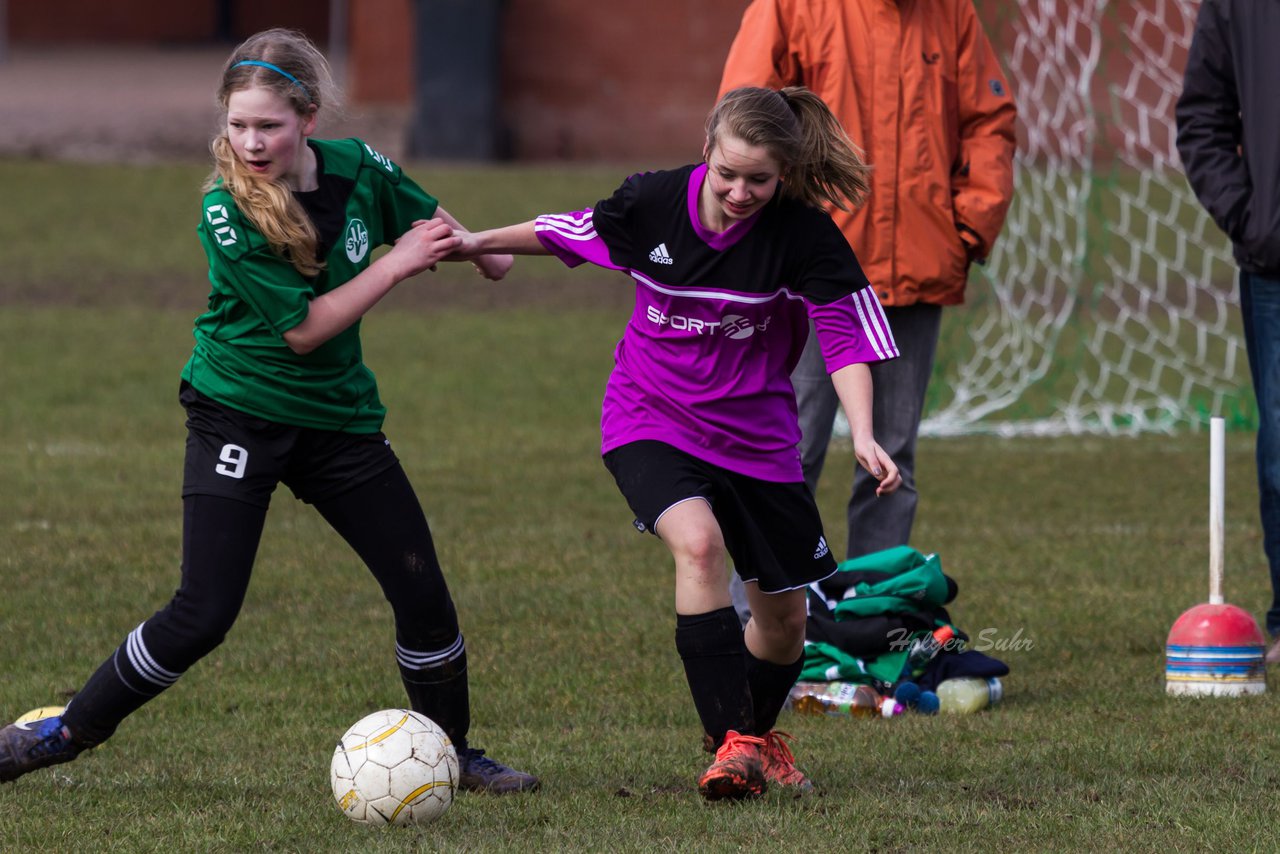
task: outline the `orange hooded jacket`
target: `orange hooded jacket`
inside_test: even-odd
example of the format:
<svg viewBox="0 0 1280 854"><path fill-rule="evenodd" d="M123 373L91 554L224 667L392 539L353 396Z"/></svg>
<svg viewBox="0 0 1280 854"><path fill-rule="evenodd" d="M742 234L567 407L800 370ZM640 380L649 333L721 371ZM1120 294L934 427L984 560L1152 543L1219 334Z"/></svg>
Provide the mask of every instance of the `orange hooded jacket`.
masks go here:
<svg viewBox="0 0 1280 854"><path fill-rule="evenodd" d="M823 98L872 165L868 201L853 213L831 210L884 306L902 306L920 302L946 305L962 303L970 261L985 259L1003 224L1012 197L1016 109L998 61L969 0L754 0L745 12L722 73L721 94L744 84L773 88L802 84Z"/></svg>

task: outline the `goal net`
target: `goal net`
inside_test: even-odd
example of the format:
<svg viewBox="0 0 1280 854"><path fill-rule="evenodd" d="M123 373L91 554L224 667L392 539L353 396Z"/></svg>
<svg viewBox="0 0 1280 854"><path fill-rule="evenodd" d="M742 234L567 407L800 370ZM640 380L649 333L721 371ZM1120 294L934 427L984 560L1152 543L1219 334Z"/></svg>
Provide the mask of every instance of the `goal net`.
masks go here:
<svg viewBox="0 0 1280 854"><path fill-rule="evenodd" d="M1236 275L1228 241L1204 212L1187 185L1176 153L1174 111L1199 3L1192 0L1072 0L1018 0L980 4L986 28L1000 51L1020 111L1016 191L1004 230L986 266L973 268L966 305L944 310L942 339L921 432L926 435L1099 433L1118 434L1195 429L1217 414L1238 428L1256 423L1238 307Z"/></svg>

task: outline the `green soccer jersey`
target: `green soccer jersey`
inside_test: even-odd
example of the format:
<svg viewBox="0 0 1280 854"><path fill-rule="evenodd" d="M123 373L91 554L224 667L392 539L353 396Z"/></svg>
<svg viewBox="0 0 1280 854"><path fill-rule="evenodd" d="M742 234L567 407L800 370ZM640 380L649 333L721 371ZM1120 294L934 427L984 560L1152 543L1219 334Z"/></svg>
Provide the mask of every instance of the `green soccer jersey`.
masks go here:
<svg viewBox="0 0 1280 854"><path fill-rule="evenodd" d="M230 407L277 423L354 433L373 433L380 430L385 416L373 373L363 363L358 322L303 356L291 350L282 335L305 318L312 299L349 281L369 265L372 248L393 242L417 220L432 218L438 203L388 159L358 139L309 142L319 156L321 186L338 199L336 207L343 219L325 259L326 268L314 278L301 275L289 260L274 253L263 236L237 208L229 192L217 186L204 196L198 234L208 259L211 288L207 311L195 320L195 348L181 376L201 393Z"/></svg>

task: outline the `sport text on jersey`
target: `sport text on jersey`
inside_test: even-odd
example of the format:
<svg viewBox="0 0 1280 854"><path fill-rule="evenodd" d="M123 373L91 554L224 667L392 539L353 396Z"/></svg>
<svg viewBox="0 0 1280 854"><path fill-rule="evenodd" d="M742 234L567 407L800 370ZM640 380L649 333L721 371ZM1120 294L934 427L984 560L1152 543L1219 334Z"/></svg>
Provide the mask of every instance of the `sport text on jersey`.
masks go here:
<svg viewBox="0 0 1280 854"><path fill-rule="evenodd" d="M758 324L743 316L733 314L725 315L718 320L705 320L678 315L667 315L654 306L648 306L646 311L647 319L660 327L669 327L674 330L688 331L698 335L715 335L719 332L728 338L738 340L749 338L757 331L765 333L771 321L771 316Z"/></svg>

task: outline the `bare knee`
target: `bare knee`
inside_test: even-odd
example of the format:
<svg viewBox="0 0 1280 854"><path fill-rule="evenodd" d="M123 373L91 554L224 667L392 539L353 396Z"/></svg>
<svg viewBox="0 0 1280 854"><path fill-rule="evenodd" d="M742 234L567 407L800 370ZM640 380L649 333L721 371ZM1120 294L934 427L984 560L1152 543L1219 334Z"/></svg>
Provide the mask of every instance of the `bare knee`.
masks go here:
<svg viewBox="0 0 1280 854"><path fill-rule="evenodd" d="M752 617L756 624L757 629L774 644L790 644L798 641L802 642L805 633L806 615L803 610L789 609L775 614L753 612Z"/></svg>
<svg viewBox="0 0 1280 854"><path fill-rule="evenodd" d="M748 648L755 657L780 664L788 664L795 661L803 652L807 615L804 590L774 594L765 594L749 589L749 597L752 607L751 619L746 628L746 640Z"/></svg>
<svg viewBox="0 0 1280 854"><path fill-rule="evenodd" d="M709 579L724 581L727 569L725 544L717 529L701 529L685 533L678 542L671 544L671 549L678 565L690 574Z"/></svg>
<svg viewBox="0 0 1280 854"><path fill-rule="evenodd" d="M679 547L672 547L675 564L675 605L678 614L700 614L731 606L727 565L723 543L716 528L710 531L686 532L687 536L681 537Z"/></svg>
<svg viewBox="0 0 1280 854"><path fill-rule="evenodd" d="M675 562L675 602L677 613L686 614L706 613L731 604L725 543L719 525L706 500L692 500L679 503L668 510L657 522L656 531L670 550Z"/></svg>

